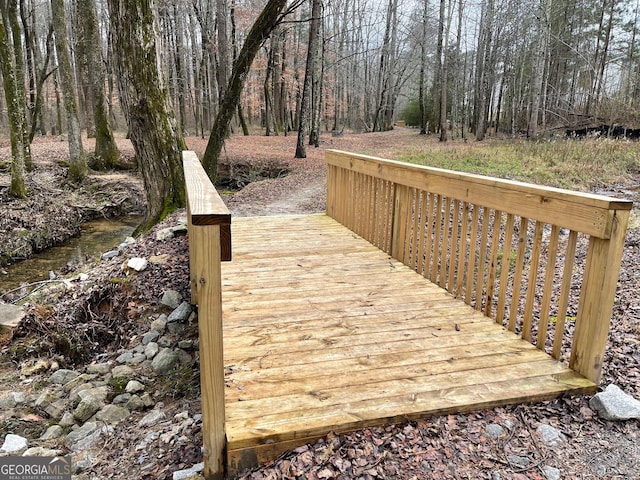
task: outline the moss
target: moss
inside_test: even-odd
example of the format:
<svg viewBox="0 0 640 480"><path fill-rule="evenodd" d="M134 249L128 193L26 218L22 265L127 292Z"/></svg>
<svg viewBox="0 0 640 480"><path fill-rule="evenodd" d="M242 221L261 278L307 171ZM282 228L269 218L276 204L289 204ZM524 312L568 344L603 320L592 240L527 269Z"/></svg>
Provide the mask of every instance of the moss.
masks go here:
<svg viewBox="0 0 640 480"><path fill-rule="evenodd" d="M156 388L158 393L161 397L173 399L190 395L197 395L200 389L199 376L199 372L189 365L184 365L176 368L173 372L159 378L156 382Z"/></svg>
<svg viewBox="0 0 640 480"><path fill-rule="evenodd" d="M128 376L119 376L117 377L112 377L108 382L109 387L112 389L114 395L119 395L125 392L126 387L130 379Z"/></svg>

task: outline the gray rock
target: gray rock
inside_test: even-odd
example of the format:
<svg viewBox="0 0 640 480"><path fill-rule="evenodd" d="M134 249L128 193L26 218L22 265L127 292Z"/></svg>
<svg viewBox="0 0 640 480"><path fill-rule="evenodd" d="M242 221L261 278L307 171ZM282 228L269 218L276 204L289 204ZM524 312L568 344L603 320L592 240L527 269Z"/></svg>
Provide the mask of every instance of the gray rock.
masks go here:
<svg viewBox="0 0 640 480"><path fill-rule="evenodd" d="M154 409L142 418L139 422L139 427L147 427L155 425L166 418L166 415L161 410Z"/></svg>
<svg viewBox="0 0 640 480"><path fill-rule="evenodd" d="M60 399L60 394L56 392L55 393L50 391L44 391L37 397L33 403L33 406L40 409L46 409L50 405Z"/></svg>
<svg viewBox="0 0 640 480"><path fill-rule="evenodd" d="M506 458L511 465L520 468L524 468L528 467L530 463L530 459L529 458L516 455L508 455Z"/></svg>
<svg viewBox="0 0 640 480"><path fill-rule="evenodd" d="M29 457L54 457L62 455L64 451L57 449L50 449L42 447L31 447L24 452L22 456Z"/></svg>
<svg viewBox="0 0 640 480"><path fill-rule="evenodd" d="M162 336L158 339L157 344L158 342L159 347L163 348L167 348L171 346L173 344L172 343L171 339L167 336Z"/></svg>
<svg viewBox="0 0 640 480"><path fill-rule="evenodd" d="M132 396L130 393L124 393L119 395L118 395L113 399L112 403L116 405L126 405L130 400Z"/></svg>
<svg viewBox="0 0 640 480"><path fill-rule="evenodd" d="M136 242L136 240L135 239L131 237L127 237L124 242L120 243L118 247L119 250L121 250L125 249L131 245L135 244Z"/></svg>
<svg viewBox="0 0 640 480"><path fill-rule="evenodd" d="M562 444L566 442L566 438L564 434L559 430L549 425L542 424L537 427L537 432L541 439L544 444L550 447L554 447Z"/></svg>
<svg viewBox="0 0 640 480"><path fill-rule="evenodd" d="M159 351L159 347L158 343L154 342L151 342L146 346L145 351L145 355L147 359L152 359L156 356Z"/></svg>
<svg viewBox="0 0 640 480"><path fill-rule="evenodd" d="M130 378L136 375L133 369L127 365L119 365L115 367L114 367L111 372L113 377L115 378L124 377Z"/></svg>
<svg viewBox="0 0 640 480"><path fill-rule="evenodd" d="M77 391L81 386L91 388L91 385L86 385L97 376L94 375L82 374L64 384L63 389L64 391L69 392L75 390Z"/></svg>
<svg viewBox="0 0 640 480"><path fill-rule="evenodd" d="M194 361L193 360L192 356L188 353L181 349L176 349L175 352L177 355L181 364L187 365L192 363Z"/></svg>
<svg viewBox="0 0 640 480"><path fill-rule="evenodd" d="M89 469L94 466L97 462L94 456L90 452L84 451L78 454L74 460L74 473L76 474L84 470ZM76 479L77 475L74 475L72 478Z"/></svg>
<svg viewBox="0 0 640 480"><path fill-rule="evenodd" d="M0 409L11 409L16 407L18 403L16 400L15 396L15 392L11 392L1 398L0 399Z"/></svg>
<svg viewBox="0 0 640 480"><path fill-rule="evenodd" d="M104 375L108 374L111 370L111 364L109 363L99 363L95 364L91 364L87 366L87 373L92 374Z"/></svg>
<svg viewBox="0 0 640 480"><path fill-rule="evenodd" d="M502 436L505 432L504 428L500 425L495 423L494 423L487 425L486 430L486 432L487 436L493 439L496 439Z"/></svg>
<svg viewBox="0 0 640 480"><path fill-rule="evenodd" d="M71 370L64 369L60 369L55 372L50 376L49 381L51 384L64 385L66 384L80 375L79 373Z"/></svg>
<svg viewBox="0 0 640 480"><path fill-rule="evenodd" d="M190 339L188 340L183 340L178 342L178 348L188 350L188 349L192 349L194 344L193 342L194 341Z"/></svg>
<svg viewBox="0 0 640 480"><path fill-rule="evenodd" d="M60 427L70 427L74 425L76 423L72 413L70 412L65 412L59 422Z"/></svg>
<svg viewBox="0 0 640 480"><path fill-rule="evenodd" d="M104 407L98 412L95 415L95 419L105 423L111 425L115 424L129 417L130 416L130 412L127 408L116 405L111 404Z"/></svg>
<svg viewBox="0 0 640 480"><path fill-rule="evenodd" d="M139 257L135 257L128 260L127 264L128 268L129 268L137 272L141 272L145 270L146 269L148 265L148 261L144 258Z"/></svg>
<svg viewBox="0 0 640 480"><path fill-rule="evenodd" d="M128 401L126 402L125 407L131 411L136 411L143 410L146 406L144 402L142 400L138 395L131 395Z"/></svg>
<svg viewBox="0 0 640 480"><path fill-rule="evenodd" d="M156 233L156 240L159 241L164 241L170 239L174 237L174 234L171 228L167 228L159 230Z"/></svg>
<svg viewBox="0 0 640 480"><path fill-rule="evenodd" d="M164 348L159 351L157 355L153 358L152 365L153 370L160 375L165 375L172 371L180 362L179 356L172 350L168 348Z"/></svg>
<svg viewBox="0 0 640 480"><path fill-rule="evenodd" d="M186 326L184 323L180 322L171 322L167 324L167 329L170 334L174 335L178 335L182 333L185 330Z"/></svg>
<svg viewBox="0 0 640 480"><path fill-rule="evenodd" d="M142 339L142 345L145 346L149 344L150 343L154 342L160 337L160 333L155 330L151 330L145 334Z"/></svg>
<svg viewBox="0 0 640 480"><path fill-rule="evenodd" d="M185 322L189 317L192 311L192 306L187 302L183 301L169 316L167 320L168 323L175 322Z"/></svg>
<svg viewBox="0 0 640 480"><path fill-rule="evenodd" d="M0 303L0 332L4 329L12 329L18 326L21 321L25 316L25 312L23 308L12 304L8 304Z"/></svg>
<svg viewBox="0 0 640 480"><path fill-rule="evenodd" d="M640 402L620 389L618 386L611 384L602 392L598 393L590 400L589 404L592 409L597 411L600 417L609 420L617 420L640 419Z"/></svg>
<svg viewBox="0 0 640 480"><path fill-rule="evenodd" d="M19 452L27 449L29 444L27 439L21 436L13 434L7 434L3 443L2 447L0 447L0 453L16 454Z"/></svg>
<svg viewBox="0 0 640 480"><path fill-rule="evenodd" d="M94 446L99 442L102 435L114 432L113 428L109 426L100 427L97 422L87 422L79 428L71 432L65 439L65 446L75 452L88 449Z"/></svg>
<svg viewBox="0 0 640 480"><path fill-rule="evenodd" d="M547 480L561 480L561 471L558 469L554 467L550 466L542 466L542 471L544 475Z"/></svg>
<svg viewBox="0 0 640 480"><path fill-rule="evenodd" d="M157 331L161 336L164 332L166 327L167 321L167 316L163 314L156 319L151 322L150 328L155 331Z"/></svg>
<svg viewBox="0 0 640 480"><path fill-rule="evenodd" d="M32 364L23 364L20 371L21 375L30 376L38 374L44 372L49 369L50 365L48 361L41 359Z"/></svg>
<svg viewBox="0 0 640 480"><path fill-rule="evenodd" d="M102 258L107 260L115 257L119 255L120 252L117 250L110 250L112 251L108 251L102 254Z"/></svg>
<svg viewBox="0 0 640 480"><path fill-rule="evenodd" d="M155 404L150 394L148 392L143 394L140 398L143 403L143 404L146 408L154 406Z"/></svg>
<svg viewBox="0 0 640 480"><path fill-rule="evenodd" d="M176 236L189 234L188 233L188 228L186 224L186 223L182 224L179 224L171 228L171 229Z"/></svg>
<svg viewBox="0 0 640 480"><path fill-rule="evenodd" d="M175 309L179 307L183 300L182 295L178 292L174 290L166 290L163 295L161 300L161 304L165 305L173 309Z"/></svg>
<svg viewBox="0 0 640 480"><path fill-rule="evenodd" d="M188 469L176 471L173 474L173 480L185 480L190 478L201 473L204 469L204 463L199 463Z"/></svg>
<svg viewBox="0 0 640 480"><path fill-rule="evenodd" d="M64 399L60 399L49 405L44 409L47 414L52 418L56 419L60 418L64 414L68 407L68 402Z"/></svg>
<svg viewBox="0 0 640 480"><path fill-rule="evenodd" d="M121 364L131 364L134 355L134 351L128 350L116 357L116 361Z"/></svg>
<svg viewBox="0 0 640 480"><path fill-rule="evenodd" d="M63 436L64 434L64 429L59 425L53 425L48 428L40 438L40 440L51 440L59 438Z"/></svg>
<svg viewBox="0 0 640 480"><path fill-rule="evenodd" d="M145 386L140 382L135 380L130 380L126 386L125 391L128 393L132 394L140 392L145 390Z"/></svg>
<svg viewBox="0 0 640 480"><path fill-rule="evenodd" d="M102 403L93 397L87 394L80 402L76 408L73 413L74 418L81 422L85 422L86 421L99 411L102 406Z"/></svg>
<svg viewBox="0 0 640 480"><path fill-rule="evenodd" d="M89 396L95 399L102 404L106 403L108 397L111 392L110 387L106 386L101 386L80 391L78 396L82 399Z"/></svg>

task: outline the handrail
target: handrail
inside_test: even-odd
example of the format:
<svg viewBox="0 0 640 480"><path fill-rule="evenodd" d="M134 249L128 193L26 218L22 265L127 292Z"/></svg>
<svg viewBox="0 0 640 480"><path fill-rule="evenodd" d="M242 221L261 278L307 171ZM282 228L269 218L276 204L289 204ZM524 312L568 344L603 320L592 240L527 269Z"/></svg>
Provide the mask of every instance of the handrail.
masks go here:
<svg viewBox="0 0 640 480"><path fill-rule="evenodd" d="M221 281L221 262L231 260L231 216L208 177L194 152L184 150L182 154L186 188L189 241L190 271L192 302L198 306L199 343L203 428L204 460L205 478L210 479L224 478L226 444L225 429L225 405L223 349Z"/></svg>
<svg viewBox="0 0 640 480"><path fill-rule="evenodd" d="M628 221L632 203L625 200L422 166L329 149L326 153L328 168L327 193L327 214L465 302L559 359L570 348L569 366L595 383L599 382ZM586 240L589 245L586 259L576 258L577 246ZM580 289L577 311L569 310L573 292Z"/></svg>

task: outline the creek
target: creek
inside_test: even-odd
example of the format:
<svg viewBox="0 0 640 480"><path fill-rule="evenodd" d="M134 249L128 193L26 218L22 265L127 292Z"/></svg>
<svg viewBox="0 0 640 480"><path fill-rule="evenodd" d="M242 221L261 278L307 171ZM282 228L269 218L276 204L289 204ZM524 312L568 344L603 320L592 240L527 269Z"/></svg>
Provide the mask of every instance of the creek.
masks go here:
<svg viewBox="0 0 640 480"><path fill-rule="evenodd" d="M59 270L70 264L78 266L86 263L88 259L101 253L112 249L121 243L126 237L131 235L143 218L138 216L125 216L120 218L92 220L83 224L81 235L73 238L60 246L50 248L34 255L30 258L5 267L0 267L0 299L3 293L18 288L22 285L50 279L49 272Z"/></svg>

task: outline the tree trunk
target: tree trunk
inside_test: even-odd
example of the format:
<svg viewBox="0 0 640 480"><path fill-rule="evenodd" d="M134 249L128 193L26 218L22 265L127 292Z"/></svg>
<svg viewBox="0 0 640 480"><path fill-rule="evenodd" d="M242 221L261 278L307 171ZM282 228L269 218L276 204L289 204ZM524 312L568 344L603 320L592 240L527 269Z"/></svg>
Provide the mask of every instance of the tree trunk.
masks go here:
<svg viewBox="0 0 640 480"><path fill-rule="evenodd" d="M5 96L9 114L10 135L12 160L11 165L11 180L10 193L14 196L21 198L26 198L25 173L25 163L23 139L23 133L25 126L24 109L20 109L20 104L24 103L24 99L19 98L14 67L15 60L5 23L4 13L0 12L1 19L0 24L0 67L2 74Z"/></svg>
<svg viewBox="0 0 640 480"><path fill-rule="evenodd" d="M421 38L421 56L419 80L419 101L420 123L420 135L427 135L427 116L425 92L426 73L427 55L427 27L428 5L428 0L424 0L422 13Z"/></svg>
<svg viewBox="0 0 640 480"><path fill-rule="evenodd" d="M295 155L295 158L306 158L305 138L308 129L309 113L309 108L311 92L311 85L313 77L315 56L316 56L318 35L320 22L321 0L313 0L312 5L311 20L309 32L309 42L306 62L300 111L300 117Z"/></svg>
<svg viewBox="0 0 640 480"><path fill-rule="evenodd" d="M137 229L137 233L145 231L176 209L185 206L184 178L180 153L186 148L182 135L178 132L173 110L169 104L165 84L158 69L159 61L157 45L158 38L154 16L155 6L153 0L109 0L110 18L113 35L117 75L119 79L120 96L139 167L143 177L148 205L144 223Z"/></svg>
<svg viewBox="0 0 640 480"><path fill-rule="evenodd" d="M67 120L67 134L70 158L69 171L69 180L73 183L80 183L86 177L88 168L82 142L75 92L72 67L66 38L67 30L63 0L51 0L52 18L55 35L55 40L61 84Z"/></svg>
<svg viewBox="0 0 640 480"><path fill-rule="evenodd" d="M287 4L287 0L269 0L252 26L247 36L243 46L234 65L228 87L223 100L218 111L202 161L204 167L211 180L215 183L219 156L223 145L228 126L236 110L244 84L245 79L249 71L254 58L265 39L269 37L272 31L281 20L282 12Z"/></svg>
<svg viewBox="0 0 640 480"><path fill-rule="evenodd" d="M111 169L117 166L119 159L119 154L110 125L106 103L105 87L105 74L100 45L100 36L97 18L95 0L77 0L78 10L84 24L86 45L85 50L87 58L88 78L93 100L93 111L96 139L95 156L100 160L99 164L106 169Z"/></svg>

